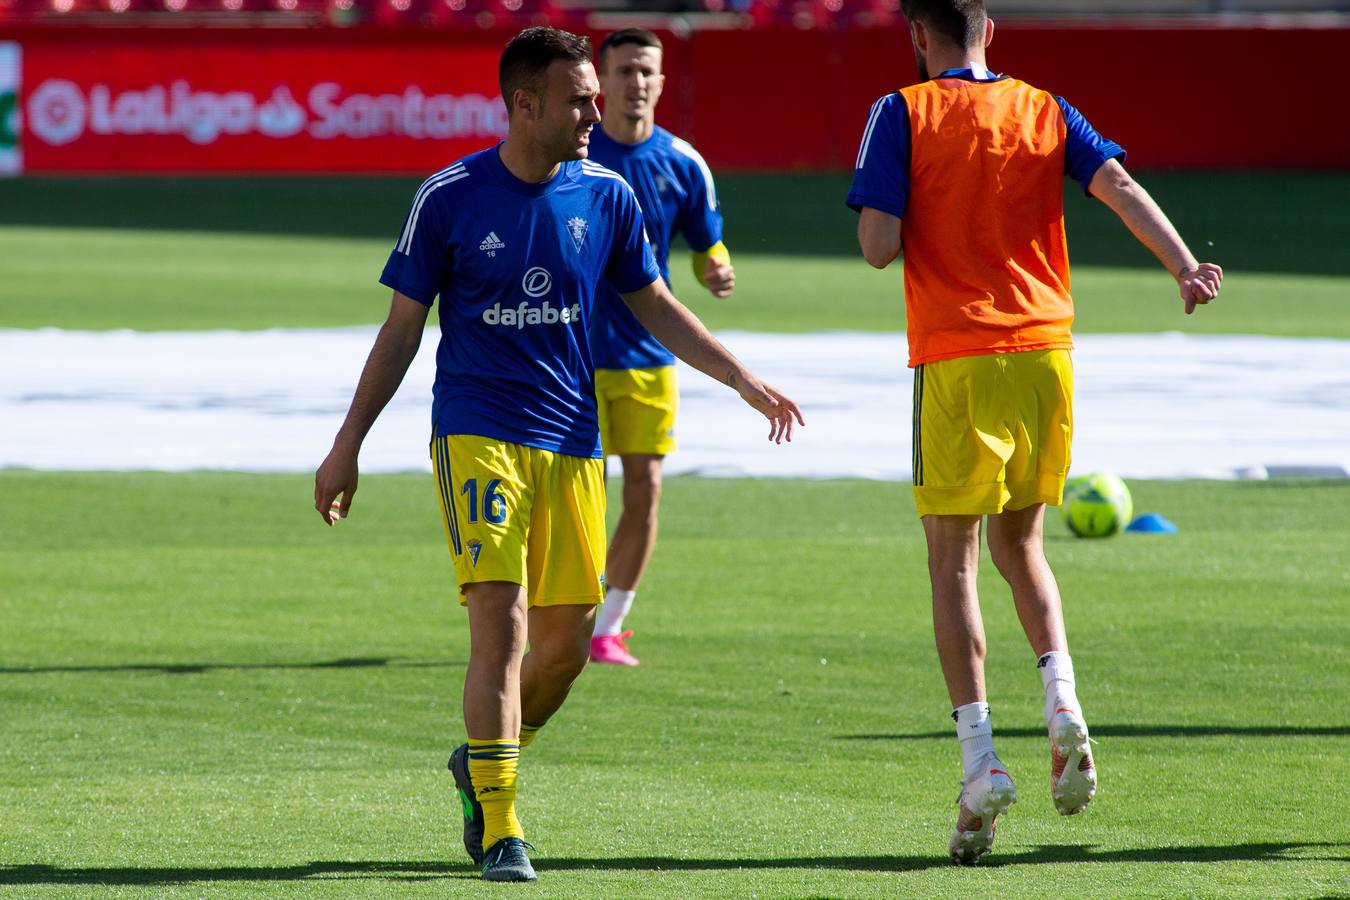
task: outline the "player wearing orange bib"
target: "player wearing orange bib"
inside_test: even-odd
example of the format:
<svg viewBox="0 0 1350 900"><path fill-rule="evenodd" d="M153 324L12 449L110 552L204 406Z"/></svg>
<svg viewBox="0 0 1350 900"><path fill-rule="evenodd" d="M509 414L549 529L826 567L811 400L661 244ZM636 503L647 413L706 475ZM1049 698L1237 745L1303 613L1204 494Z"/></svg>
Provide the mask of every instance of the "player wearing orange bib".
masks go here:
<svg viewBox="0 0 1350 900"><path fill-rule="evenodd" d="M985 68L985 51L995 31L980 0L903 0L922 82L878 99L872 108L862 138L848 204L860 212L858 238L868 263L882 269L903 253L910 367L914 368L914 491L928 546L936 645L952 703L964 768L957 823L948 848L955 861L972 864L992 846L995 818L1017 799L1013 781L994 750L984 678L985 638L975 589L982 516L986 517L990 556L1008 585L1042 677L1051 753L1051 793L1060 814L1075 815L1092 800L1097 780L1068 650L1058 589L1043 552L1044 506L1060 504L1070 456L1073 381L1069 355L1073 314L1062 203L1065 174L1110 206L1177 280L1186 313L1217 296L1223 276L1219 266L1197 262L1163 212L1121 166L1124 150L1101 136L1062 98Z"/></svg>

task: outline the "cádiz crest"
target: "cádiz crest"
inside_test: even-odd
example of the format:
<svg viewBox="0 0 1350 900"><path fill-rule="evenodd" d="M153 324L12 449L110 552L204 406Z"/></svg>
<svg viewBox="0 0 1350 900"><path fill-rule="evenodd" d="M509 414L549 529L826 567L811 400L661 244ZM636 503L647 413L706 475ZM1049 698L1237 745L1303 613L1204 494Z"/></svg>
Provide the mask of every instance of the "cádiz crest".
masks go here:
<svg viewBox="0 0 1350 900"><path fill-rule="evenodd" d="M577 252L581 251L587 232L587 221L579 217L573 217L567 221L567 226Z"/></svg>

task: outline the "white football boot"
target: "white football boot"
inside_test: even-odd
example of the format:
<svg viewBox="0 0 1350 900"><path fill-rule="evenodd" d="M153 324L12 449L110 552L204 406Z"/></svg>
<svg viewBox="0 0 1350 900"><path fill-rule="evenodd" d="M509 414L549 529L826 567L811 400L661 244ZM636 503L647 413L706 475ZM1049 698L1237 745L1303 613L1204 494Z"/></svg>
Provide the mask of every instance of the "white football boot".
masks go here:
<svg viewBox="0 0 1350 900"><path fill-rule="evenodd" d="M1081 714L1075 710L1061 708L1056 710L1049 723L1049 739L1051 751L1051 771L1050 780L1052 797L1057 811L1066 816L1078 814L1087 806L1095 794L1097 786L1097 776L1091 754L1087 726Z"/></svg>
<svg viewBox="0 0 1350 900"><path fill-rule="evenodd" d="M956 826L949 844L949 851L954 862L965 865L977 864L981 856L991 849L994 837L996 817L1004 813L1016 799L1016 790L1012 780L1000 760L991 753L986 756L983 766L976 775L965 780L958 798L959 810Z"/></svg>

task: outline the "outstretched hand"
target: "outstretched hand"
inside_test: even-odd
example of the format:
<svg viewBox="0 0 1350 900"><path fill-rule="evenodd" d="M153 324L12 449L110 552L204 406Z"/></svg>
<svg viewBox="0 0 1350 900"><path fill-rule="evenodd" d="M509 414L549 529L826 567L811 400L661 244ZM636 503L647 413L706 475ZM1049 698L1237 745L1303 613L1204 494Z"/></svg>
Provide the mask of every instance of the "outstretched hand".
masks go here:
<svg viewBox="0 0 1350 900"><path fill-rule="evenodd" d="M1210 263L1200 263L1196 268L1184 270L1176 276L1181 297L1185 303L1185 312L1188 316L1193 313L1197 305L1207 304L1218 296L1224 274L1220 266Z"/></svg>
<svg viewBox="0 0 1350 900"><path fill-rule="evenodd" d="M791 442L795 419L796 424L805 425L801 412L796 403L773 387L751 378L745 382L735 385L743 400L770 420L770 430L768 439L780 445L784 440Z"/></svg>

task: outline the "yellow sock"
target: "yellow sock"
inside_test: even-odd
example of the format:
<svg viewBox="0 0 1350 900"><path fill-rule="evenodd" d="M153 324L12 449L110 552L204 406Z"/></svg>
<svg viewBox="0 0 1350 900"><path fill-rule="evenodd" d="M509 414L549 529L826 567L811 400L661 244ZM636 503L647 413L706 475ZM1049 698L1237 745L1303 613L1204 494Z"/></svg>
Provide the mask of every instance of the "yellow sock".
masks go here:
<svg viewBox="0 0 1350 900"><path fill-rule="evenodd" d="M485 851L498 841L506 837L524 838L523 831L515 813L516 780L520 743L511 739L477 740L470 738L468 742L470 778L475 788L476 798L483 808L484 822L483 847Z"/></svg>
<svg viewBox="0 0 1350 900"><path fill-rule="evenodd" d="M542 728L545 723L535 724L522 721L520 730L519 745L521 750L527 748L534 740L538 731Z"/></svg>

